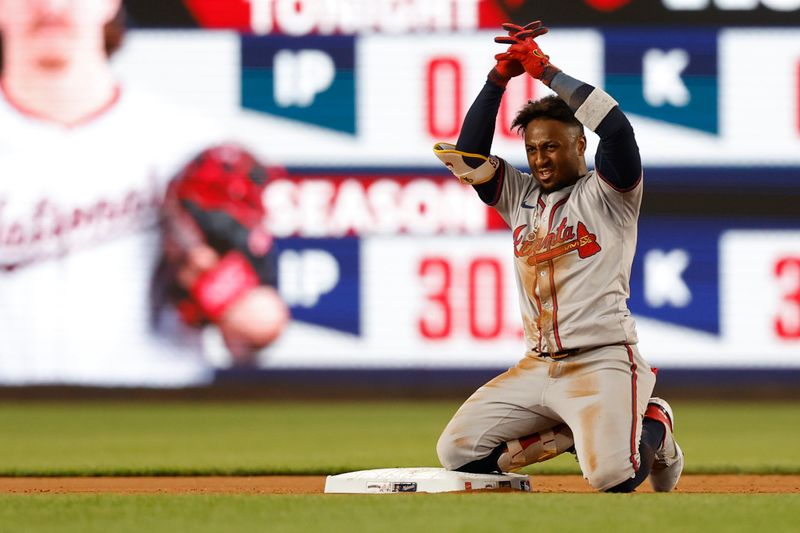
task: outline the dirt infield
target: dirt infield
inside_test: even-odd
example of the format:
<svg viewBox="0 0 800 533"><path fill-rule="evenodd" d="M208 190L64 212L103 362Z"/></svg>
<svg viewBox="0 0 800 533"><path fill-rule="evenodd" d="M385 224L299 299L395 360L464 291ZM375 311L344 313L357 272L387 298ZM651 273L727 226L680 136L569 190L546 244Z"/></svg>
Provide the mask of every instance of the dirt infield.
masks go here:
<svg viewBox="0 0 800 533"><path fill-rule="evenodd" d="M323 492L325 481L324 476L271 476L221 477L0 477L0 493L37 494L111 493L117 494L314 494ZM800 476L788 475L685 475L675 491L684 493L800 493ZM540 493L576 493L595 492L580 476L532 476L533 491ZM646 482L638 492L653 492Z"/></svg>

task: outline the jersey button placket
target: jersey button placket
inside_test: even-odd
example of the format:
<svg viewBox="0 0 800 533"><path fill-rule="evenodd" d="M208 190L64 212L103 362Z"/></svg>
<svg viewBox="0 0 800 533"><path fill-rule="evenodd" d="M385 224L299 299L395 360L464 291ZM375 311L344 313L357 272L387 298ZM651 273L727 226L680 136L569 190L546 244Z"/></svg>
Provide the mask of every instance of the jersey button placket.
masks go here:
<svg viewBox="0 0 800 533"><path fill-rule="evenodd" d="M540 315L537 321L538 327L538 335L537 344L540 352L549 344L547 338L548 336L549 322L544 315L546 310L544 303L549 299L549 288L545 282L547 275L547 271L546 264L536 262L533 266L535 277L535 282L534 293L542 306L538 311ZM539 242L543 242L545 235L540 235L540 231L546 234L547 229L544 223L546 207L538 200L535 211L534 211L532 234L541 239ZM541 252L537 248L534 253Z"/></svg>
<svg viewBox="0 0 800 533"><path fill-rule="evenodd" d="M549 265L547 261L537 262L536 266L538 279L537 284L540 288L541 306L542 320L540 321L542 328L541 335L543 336L542 343L547 349L547 351L553 351L551 346L552 326L552 289L549 278ZM543 198L545 206L539 210L536 225L543 235L541 235L544 242L549 229L546 221L546 214L549 207L549 196L543 194Z"/></svg>

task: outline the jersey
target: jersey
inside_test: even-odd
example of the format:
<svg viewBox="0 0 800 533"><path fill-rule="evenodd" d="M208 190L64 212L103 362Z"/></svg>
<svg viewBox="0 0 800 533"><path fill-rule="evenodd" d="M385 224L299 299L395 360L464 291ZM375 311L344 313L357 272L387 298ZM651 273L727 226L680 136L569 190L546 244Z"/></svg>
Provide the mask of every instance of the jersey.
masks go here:
<svg viewBox="0 0 800 533"><path fill-rule="evenodd" d="M574 185L545 194L534 178L503 161L498 171L501 182L494 207L512 230L516 279L527 347L529 351L540 353L555 353L613 344L634 344L638 341L634 321L627 307L630 272L637 241L637 223L643 188L641 178L631 190L619 191L593 171L582 177Z"/></svg>
<svg viewBox="0 0 800 533"><path fill-rule="evenodd" d="M153 269L160 253L158 215L168 180L192 155L213 141L210 131L147 94L126 88L106 109L79 125L64 127L21 112L3 95L0 104L0 214L0 336L0 384L68 383L97 385L176 386L205 383L212 377L211 367L201 358L199 333L177 320L163 320L157 329L152 322L150 292Z"/></svg>

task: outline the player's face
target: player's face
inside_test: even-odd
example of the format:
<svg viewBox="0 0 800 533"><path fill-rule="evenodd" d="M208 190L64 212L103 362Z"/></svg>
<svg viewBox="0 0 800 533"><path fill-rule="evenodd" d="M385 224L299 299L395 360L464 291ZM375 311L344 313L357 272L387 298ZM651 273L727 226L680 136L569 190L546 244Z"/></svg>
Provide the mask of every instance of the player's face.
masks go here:
<svg viewBox="0 0 800 533"><path fill-rule="evenodd" d="M526 152L531 172L545 191L553 191L572 185L586 172L585 158L586 138L578 128L553 119L540 119L532 120L526 127L524 137Z"/></svg>
<svg viewBox="0 0 800 533"><path fill-rule="evenodd" d="M120 0L0 0L0 29L2 33L5 52L11 61L33 61L43 68L57 68L69 62L71 58L102 42L103 27L112 18L119 8Z"/></svg>

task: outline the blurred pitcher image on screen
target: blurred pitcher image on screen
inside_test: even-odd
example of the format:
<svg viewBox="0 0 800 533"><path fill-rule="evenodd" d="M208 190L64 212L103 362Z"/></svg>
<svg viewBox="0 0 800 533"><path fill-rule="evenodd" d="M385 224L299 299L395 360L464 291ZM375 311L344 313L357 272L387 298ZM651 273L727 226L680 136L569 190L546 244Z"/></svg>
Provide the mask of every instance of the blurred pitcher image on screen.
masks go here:
<svg viewBox="0 0 800 533"><path fill-rule="evenodd" d="M268 171L242 148L227 148L227 155L249 163L243 178L232 179L234 190L224 189L230 171L216 177L223 185L211 207L240 229L234 236L206 233L201 210L208 208L206 192L185 183L177 188L188 195L184 207L200 228L176 255L161 230L181 224L159 222L167 210L163 202L170 179L187 178L187 169L200 165L207 185L210 160L226 166L219 152L202 152L226 141L220 129L115 76L111 56L123 43L124 15L120 0L0 0L2 55L0 111L0 374L0 384L70 384L138 386L186 386L210 382L216 366L250 362L253 353L276 338L288 319L287 310L269 283L270 236L259 230L260 196ZM232 358L212 364L203 353L203 328L217 328ZM163 265L169 263L176 279L166 282L173 294L154 316L160 298L153 287L163 287ZM228 205L225 195L237 193L244 186L250 205ZM204 153L208 163L191 162L196 155ZM192 320L187 319L188 302L196 307ZM268 319L251 322L249 315ZM244 248L234 243L244 238Z"/></svg>

